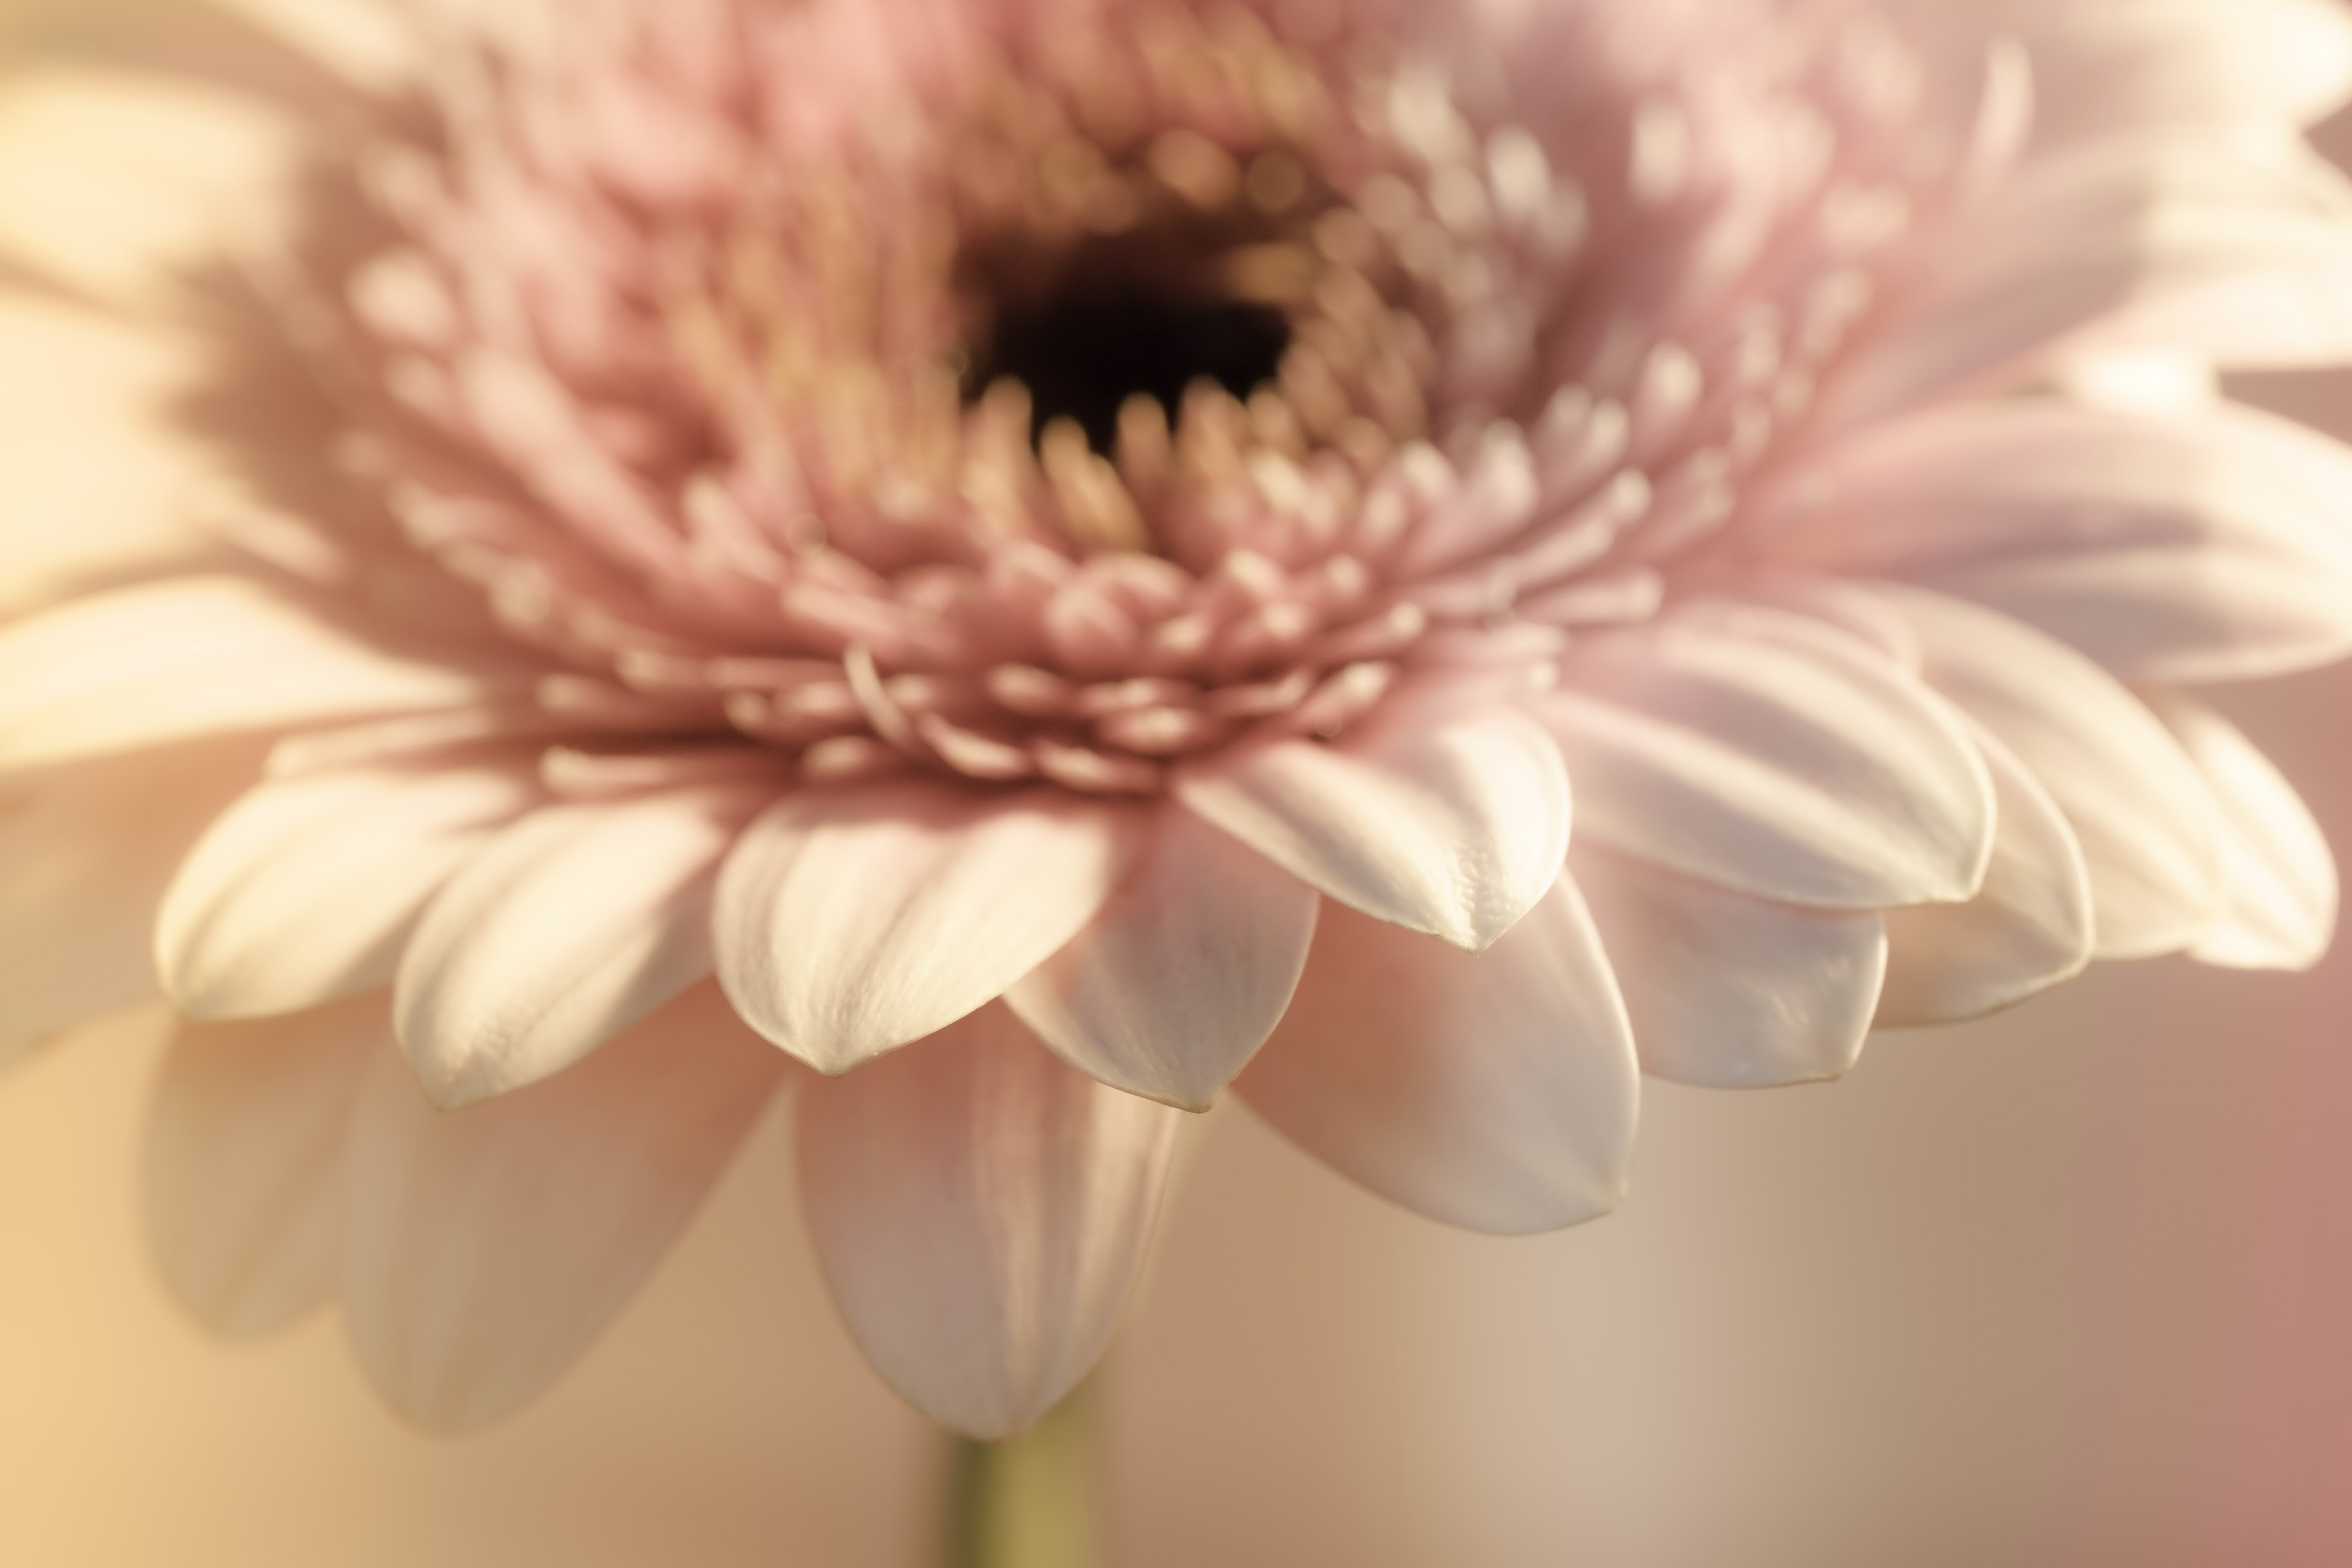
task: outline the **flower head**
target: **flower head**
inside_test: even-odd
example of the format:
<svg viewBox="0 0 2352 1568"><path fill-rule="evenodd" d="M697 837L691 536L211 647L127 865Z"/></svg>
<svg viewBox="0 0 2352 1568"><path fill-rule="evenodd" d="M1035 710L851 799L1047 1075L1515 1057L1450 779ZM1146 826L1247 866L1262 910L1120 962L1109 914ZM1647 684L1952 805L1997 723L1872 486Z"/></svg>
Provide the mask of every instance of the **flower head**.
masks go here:
<svg viewBox="0 0 2352 1568"><path fill-rule="evenodd" d="M2352 456L2312 433L2219 399L2211 370L2351 353L2352 199L2292 131L2352 86L2352 25L2321 0L1953 8L1883 0L1256 5L1104 0L616 0L562 6L340 3L210 28L210 66L126 91L121 52L161 24L64 30L0 101L0 180L73 191L93 212L10 205L0 239L49 293L9 296L7 378L35 398L58 356L103 382L125 357L180 355L76 442L117 484L119 527L42 515L1 538L25 584L0 644L10 1036L21 1043L160 985L187 1019L158 1101L152 1191L166 1271L208 1320L257 1331L340 1289L362 1361L404 1410L451 1426L494 1418L562 1371L656 1259L776 1089L795 1088L804 1202L836 1299L877 1367L920 1405L972 1432L1017 1429L1092 1363L1140 1259L1178 1122L1231 1085L1297 1143L1379 1193L1455 1226L1531 1232L1598 1215L1622 1189L1641 1071L1726 1087L1834 1077L1871 1027L1980 1014L2114 955L2306 963L2333 922L2327 854L2286 785L2188 686L2299 669L2352 648ZM72 162L44 114L128 153L111 173ZM170 265L131 267L109 216L139 215L159 244ZM183 235L152 215L220 177Z"/></svg>

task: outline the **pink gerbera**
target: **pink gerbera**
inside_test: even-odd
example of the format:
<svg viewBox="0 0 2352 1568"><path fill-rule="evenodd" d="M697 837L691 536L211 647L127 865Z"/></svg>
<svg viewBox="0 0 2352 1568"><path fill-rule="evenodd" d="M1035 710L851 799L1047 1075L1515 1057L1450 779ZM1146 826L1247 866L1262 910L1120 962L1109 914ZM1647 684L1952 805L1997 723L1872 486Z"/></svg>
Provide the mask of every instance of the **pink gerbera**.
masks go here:
<svg viewBox="0 0 2352 1568"><path fill-rule="evenodd" d="M184 1016L154 1121L152 1198L168 1277L209 1322L256 1332L340 1291L362 1361L403 1411L449 1427L493 1420L554 1378L650 1268L775 1091L793 1088L809 1223L841 1310L885 1377L950 1426L991 1436L1027 1425L1092 1364L1140 1261L1180 1123L1230 1086L1298 1145L1377 1192L1448 1224L1513 1234L1599 1215L1623 1189L1641 1071L1723 1087L1833 1078L1873 1026L1979 1015L2111 955L2308 963L2335 912L2327 852L2287 786L2189 687L2307 668L2352 648L2352 457L2327 439L2218 398L2211 368L2352 358L2352 199L2294 132L2352 87L2352 26L2325 0L1904 4L1885 0L1538 0L1475 8L1351 0L601 0L600 4L246 3L37 27L0 90L1 393L57 450L11 452L0 676L0 1043L21 1045L160 988Z"/></svg>

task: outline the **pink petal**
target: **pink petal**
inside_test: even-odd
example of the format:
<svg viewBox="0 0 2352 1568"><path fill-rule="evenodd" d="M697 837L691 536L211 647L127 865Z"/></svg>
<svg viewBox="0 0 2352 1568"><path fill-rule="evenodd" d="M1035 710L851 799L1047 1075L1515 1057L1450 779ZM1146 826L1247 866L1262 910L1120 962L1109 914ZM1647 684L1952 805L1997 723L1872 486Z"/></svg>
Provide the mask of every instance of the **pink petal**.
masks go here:
<svg viewBox="0 0 2352 1568"><path fill-rule="evenodd" d="M1967 899L1981 879L1994 824L1990 784L1957 718L1892 663L1833 643L1817 624L1771 609L1748 608L1735 624L1713 624L1706 613L1592 641L1563 660L1560 688L1527 704L1558 736L1580 795L1580 835L1654 864L1759 898L1814 907L1864 910Z"/></svg>
<svg viewBox="0 0 2352 1568"><path fill-rule="evenodd" d="M1908 616L1922 642L1927 679L2013 753L2059 807L2080 846L2091 880L2098 958L2140 957L2180 950L2197 941L2221 908L2221 834L2214 797L2176 741L2133 694L2082 656L2039 632L1962 601L1889 585L1885 593Z"/></svg>
<svg viewBox="0 0 2352 1568"><path fill-rule="evenodd" d="M989 1006L953 1024L915 1048L805 1089L798 1121L804 1206L834 1298L875 1367L907 1398L949 1427L982 1438L1003 1437L1024 1428L1057 1403L1097 1361L1139 1268L1157 1210L1180 1112L1104 1087L1058 1063L1003 1006Z"/></svg>
<svg viewBox="0 0 2352 1568"><path fill-rule="evenodd" d="M534 796L530 764L510 762L411 770L373 769L311 773L268 781L247 794L211 826L178 872L158 914L154 952L166 993L191 1017L247 1017L297 1011L390 983L415 919L437 889L498 827L525 808Z"/></svg>
<svg viewBox="0 0 2352 1568"><path fill-rule="evenodd" d="M2301 799L2266 758L2227 720L2189 698L2169 693L2151 705L2197 766L2220 805L2222 832L2223 909L2218 921L2190 948L2193 957L2230 967L2308 970L2325 955L2332 939L2338 905L2337 878L2330 847Z"/></svg>
<svg viewBox="0 0 2352 1568"><path fill-rule="evenodd" d="M170 579L82 599L0 630L0 768L26 768L230 732L257 731L325 719L459 705L485 695L485 679L460 669L404 660L361 643L257 582L226 575Z"/></svg>
<svg viewBox="0 0 2352 1568"><path fill-rule="evenodd" d="M564 1075L454 1114L434 1110L398 1056L382 1056L362 1091L348 1154L342 1290L349 1329L362 1363L389 1401L408 1417L438 1431L468 1431L495 1422L536 1396L582 1354L673 1242L761 1112L787 1065L733 1019L713 985L691 990Z"/></svg>
<svg viewBox="0 0 2352 1568"><path fill-rule="evenodd" d="M2130 679L2210 681L2273 675L2326 662L2352 650L2352 542L2340 525L2341 497L2352 489L2352 449L2272 415L2220 405L2165 417L2041 401L1976 404L1895 424L1843 445L1833 459L1783 494L1783 531L1770 547L1777 557L1840 574L1894 577L1982 603L2060 637Z"/></svg>
<svg viewBox="0 0 2352 1568"><path fill-rule="evenodd" d="M219 741L149 754L76 764L45 774L26 796L0 802L0 1062L79 1021L147 1000L157 992L151 942L157 907L176 867L210 820L249 785L261 766L260 747L243 741Z"/></svg>
<svg viewBox="0 0 2352 1568"><path fill-rule="evenodd" d="M678 791L614 802L570 805L537 811L498 835L437 895L420 921L400 964L394 1010L400 1039L429 1096L447 1109L509 1091L562 1070L711 972L710 907L719 863L764 795L739 788Z"/></svg>
<svg viewBox="0 0 2352 1568"><path fill-rule="evenodd" d="M1539 727L1509 708L1470 703L1444 690L1394 700L1331 744L1298 739L1247 748L1180 773L1174 793L1183 805L1333 900L1380 919L1475 952L1491 945L1538 900L1555 879L1566 849L1570 813L1568 780L1556 748Z"/></svg>
<svg viewBox="0 0 2352 1568"><path fill-rule="evenodd" d="M320 1010L263 1021L186 1026L166 1057L147 1131L144 1204L162 1275L178 1300L211 1331L240 1339L274 1332L324 1300L333 1289L342 1244L343 1151L354 1105L371 1066L394 1049L387 997L373 993Z"/></svg>
<svg viewBox="0 0 2352 1568"><path fill-rule="evenodd" d="M1004 994L1008 1005L1062 1059L1107 1085L1187 1110L1204 1110L1270 1035L1286 1007L1307 960L1319 900L1311 889L1189 812L1172 805L1159 812L1139 868L1080 935Z"/></svg>
<svg viewBox="0 0 2352 1568"><path fill-rule="evenodd" d="M1833 1079L1851 1068L1862 1050L1879 995L1888 944L1880 914L1822 911L1761 900L1684 878L1598 847L1580 845L1570 855L1570 868L1588 902L1630 1016L1643 1072L1708 1088L1763 1088Z"/></svg>
<svg viewBox="0 0 2352 1568"><path fill-rule="evenodd" d="M1886 917L1890 953L1876 1023L1890 1026L1957 1021L2009 1006L2082 971L2096 948L2092 880L2076 837L2052 796L2007 747L1979 727L1977 738L1997 790L1999 816L1993 855L1979 895L1965 903L1893 910Z"/></svg>
<svg viewBox="0 0 2352 1568"><path fill-rule="evenodd" d="M1094 918L1124 871L1135 825L1129 810L1046 790L984 795L947 784L918 781L845 792L802 791L776 805L745 832L720 876L715 921L719 978L743 1017L768 1038L824 1073L835 1074L940 1029L989 1002L1066 944Z"/></svg>
<svg viewBox="0 0 2352 1568"><path fill-rule="evenodd" d="M1466 954L1334 904L1325 907L1304 978L1280 1028L1236 1085L1252 1108L1307 1152L1383 1196L1444 1223L1496 1234L1527 1234L1570 1226L1608 1212L1623 1195L1637 1109L1639 1076L1631 1027L1591 919L1573 882L1563 874L1545 899L1486 953Z"/></svg>

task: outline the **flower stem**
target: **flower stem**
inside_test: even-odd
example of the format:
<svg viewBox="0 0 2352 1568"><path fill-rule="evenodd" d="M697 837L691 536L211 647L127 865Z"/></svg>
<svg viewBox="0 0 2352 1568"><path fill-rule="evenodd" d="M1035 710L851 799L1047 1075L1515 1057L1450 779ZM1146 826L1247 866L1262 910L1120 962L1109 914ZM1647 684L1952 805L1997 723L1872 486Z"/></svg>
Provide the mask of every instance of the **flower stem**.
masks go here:
<svg viewBox="0 0 2352 1568"><path fill-rule="evenodd" d="M1094 1568L1098 1560L1091 1434L1091 1405L1082 1387L1025 1434L994 1445L958 1439L954 1453L945 1562L949 1568Z"/></svg>

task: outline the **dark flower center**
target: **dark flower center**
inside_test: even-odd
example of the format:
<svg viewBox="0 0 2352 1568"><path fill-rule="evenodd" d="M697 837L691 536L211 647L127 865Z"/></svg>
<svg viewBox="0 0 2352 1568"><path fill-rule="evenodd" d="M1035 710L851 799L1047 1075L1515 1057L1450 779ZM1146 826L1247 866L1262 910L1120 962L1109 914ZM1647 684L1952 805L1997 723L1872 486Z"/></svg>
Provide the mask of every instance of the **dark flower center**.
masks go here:
<svg viewBox="0 0 2352 1568"><path fill-rule="evenodd" d="M1108 457L1114 451L1119 411L1132 395L1150 395L1167 410L1180 407L1185 389L1202 378L1213 381L1241 400L1274 379L1291 336L1284 313L1255 303L1164 297L1134 286L1074 283L1042 302L1003 310L963 382L968 398L975 398L998 378L1016 378L1033 395L1033 438L1057 417L1068 417L1084 429L1092 449Z"/></svg>

